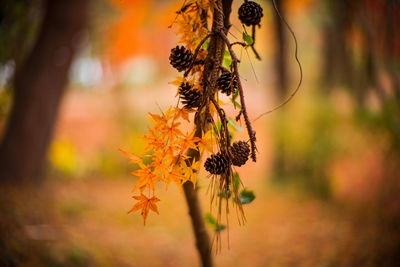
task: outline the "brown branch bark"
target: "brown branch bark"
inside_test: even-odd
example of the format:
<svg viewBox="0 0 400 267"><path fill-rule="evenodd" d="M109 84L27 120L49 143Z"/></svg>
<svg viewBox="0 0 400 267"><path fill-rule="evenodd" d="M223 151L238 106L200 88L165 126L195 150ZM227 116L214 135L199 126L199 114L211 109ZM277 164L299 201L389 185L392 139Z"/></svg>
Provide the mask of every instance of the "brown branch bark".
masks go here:
<svg viewBox="0 0 400 267"><path fill-rule="evenodd" d="M17 71L14 84L14 102L6 131L0 149L0 180L5 181L17 182L23 180L35 180L40 176L56 119L59 104L62 97L67 80L71 61L78 47L78 41L87 20L89 0L47 0L45 4L46 10L41 30L32 51L21 68Z"/></svg>
<svg viewBox="0 0 400 267"><path fill-rule="evenodd" d="M252 126L249 118L247 112L246 104L245 104L243 88L241 82L240 75L239 77L238 64L239 60L236 55L232 48L232 45L226 35L223 31L220 31L220 35L223 40L226 44L227 46L232 59L233 71L235 76L237 77L239 94L242 108L241 110L243 115L250 140L251 146L251 156L253 161L255 162L256 160L256 151L257 149L255 143L256 139L255 135L255 131L252 128Z"/></svg>
<svg viewBox="0 0 400 267"><path fill-rule="evenodd" d="M212 28L208 50L208 54L204 64L203 81L203 93L201 106L195 116L196 132L194 136L201 137L203 132L207 131L211 125L208 117L208 113L207 109L209 105L210 97L214 96L218 75L219 67L223 57L225 44L218 32L222 31L226 32L230 26L229 17L230 16L232 0L218 0L216 2L219 9L223 11L214 10ZM186 201L189 209L192 225L196 240L196 245L203 267L208 267L213 266L213 261L212 256L210 239L204 221L199 199L196 190L191 182L187 182L183 185ZM190 149L187 154L191 158L200 159L199 151ZM206 112L200 112L205 107Z"/></svg>

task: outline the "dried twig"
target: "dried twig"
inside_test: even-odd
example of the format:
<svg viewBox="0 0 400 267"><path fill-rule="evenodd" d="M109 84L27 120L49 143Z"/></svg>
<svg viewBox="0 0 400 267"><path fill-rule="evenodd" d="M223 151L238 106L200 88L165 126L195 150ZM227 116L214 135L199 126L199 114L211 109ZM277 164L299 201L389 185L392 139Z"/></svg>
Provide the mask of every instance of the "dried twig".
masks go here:
<svg viewBox="0 0 400 267"><path fill-rule="evenodd" d="M218 32L226 44L227 46L232 59L232 62L234 74L237 78L238 87L241 104L242 109L242 113L245 121L246 126L250 140L251 146L251 156L253 161L255 162L256 160L256 150L257 150L255 142L255 132L253 131L251 123L248 116L244 98L244 94L243 89L240 78L238 68L238 63L239 61L235 53L232 48L232 45L226 35L223 31Z"/></svg>
<svg viewBox="0 0 400 267"><path fill-rule="evenodd" d="M252 50L255 55L256 59L261 60L261 58L257 51L256 50L254 46L255 44L255 37L256 39L255 30L255 25L253 25L252 28L252 36L253 42L250 46Z"/></svg>

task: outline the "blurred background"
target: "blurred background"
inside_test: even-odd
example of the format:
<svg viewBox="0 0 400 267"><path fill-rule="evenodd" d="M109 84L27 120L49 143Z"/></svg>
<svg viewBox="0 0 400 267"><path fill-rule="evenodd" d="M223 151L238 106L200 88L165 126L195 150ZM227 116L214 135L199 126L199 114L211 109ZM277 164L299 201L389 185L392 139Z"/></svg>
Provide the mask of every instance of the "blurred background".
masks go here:
<svg viewBox="0 0 400 267"><path fill-rule="evenodd" d="M168 55L178 39L174 28L168 29L183 1L149 0L109 0L83 1L5 0L0 5L0 133L3 143L0 153L1 202L0 233L0 261L2 266L198 266L199 262L184 196L174 187L160 189L160 215L150 214L145 228L139 214L126 215L133 204L130 192L137 179L129 174L133 166L118 152L118 148L140 154L145 145L139 137L147 133L146 112L156 112L176 103L176 87L168 84L179 75L169 64ZM281 12L296 33L304 75L302 87L294 99L283 108L254 122L258 144L258 160L238 169L245 186L254 190L257 199L245 208L247 224L240 227L232 213L229 233L230 243L228 250L226 231L222 233L223 250L215 258L216 266L397 266L400 262L400 33L400 0L276 0ZM274 11L272 1L258 1L264 9L264 16L257 32L256 47L262 59L258 62L250 50L238 50L250 118L254 118L282 102L296 86L299 76L294 56L294 42ZM242 29L237 17L237 11L242 1L234 1L230 39L241 41ZM10 171L32 173L33 180L9 187L6 175ZM52 117L43 117L39 111L24 121L20 115L37 104L54 111ZM204 213L208 211L207 175L202 169L199 184ZM44 172L37 176L34 167L41 155L45 155ZM45 131L46 141L34 137L39 131ZM58 45L49 58L52 45ZM44 148L48 142L50 146L47 155ZM12 94L16 95L13 111ZM238 136L246 137L245 132L238 132ZM40 73L53 73L42 77ZM72 43L71 48L62 43Z"/></svg>

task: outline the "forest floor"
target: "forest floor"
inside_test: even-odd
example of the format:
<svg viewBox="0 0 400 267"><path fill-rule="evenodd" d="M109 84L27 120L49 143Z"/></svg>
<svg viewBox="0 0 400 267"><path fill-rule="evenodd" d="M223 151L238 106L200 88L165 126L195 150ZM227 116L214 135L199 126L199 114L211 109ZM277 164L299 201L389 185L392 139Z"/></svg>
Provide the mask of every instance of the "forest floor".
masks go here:
<svg viewBox="0 0 400 267"><path fill-rule="evenodd" d="M129 199L133 179L99 179L93 178L82 181L56 180L48 183L38 195L45 195L51 208L45 212L47 216L26 228L29 235L38 242L45 244L53 256L52 260L63 266L198 266L198 258L190 221L183 195L175 188L169 189L168 193L161 196L162 200L159 205L160 215L150 214L145 228L140 214L127 215L127 211L132 204ZM245 208L247 223L243 226L239 226L233 213L230 217L229 244L227 240L227 230L222 233L222 250L215 258L216 266L333 266L337 264L350 266L359 246L360 238L354 236L353 224L339 208L324 202L300 196L291 192L272 189L260 182L256 188L257 199ZM201 190L204 211L208 211L205 190ZM29 209L33 202L24 207ZM211 227L209 233L213 235Z"/></svg>
<svg viewBox="0 0 400 267"><path fill-rule="evenodd" d="M21 242L6 240L6 246L15 246L18 254L30 260L28 266L35 266L34 261L49 266L200 266L189 216L184 197L175 186L170 186L168 191L157 187L160 216L150 212L145 228L140 213L126 214L134 203L131 191L137 178L129 175L129 166L119 164L126 161L116 148L141 150L143 146L137 137L144 134L146 130L143 117L156 92L144 89L136 93L136 98L147 99L138 103L130 103L134 97L119 91L112 94L74 91L68 94L62 106L54 143L50 152L51 169L45 182L41 188L26 192L16 205L20 210L8 207L8 217L21 223L24 234L20 234ZM256 124L259 152L259 162L246 164L239 171L246 187L254 190L256 197L255 202L245 206L247 224L239 227L234 211L229 217L229 243L227 238L228 230L222 232L222 250L215 258L216 266L376 266L380 249L397 247L384 242L391 242L389 230L384 237L379 223L370 221L368 207L361 210L335 200L322 200L287 188L277 187L271 183L272 158L274 145L269 123L258 120ZM209 197L206 192L208 182L205 174L200 172L199 191L205 213L209 211ZM254 115L265 109L261 100L267 97L259 90L250 100ZM360 168L367 170L370 164L361 165L357 164L347 164L352 168L339 168L356 176ZM348 192L353 196L356 187L352 187ZM208 228L212 237L213 230ZM375 162L373 156L369 162ZM171 94L165 91L160 94ZM392 238L395 243L398 238Z"/></svg>

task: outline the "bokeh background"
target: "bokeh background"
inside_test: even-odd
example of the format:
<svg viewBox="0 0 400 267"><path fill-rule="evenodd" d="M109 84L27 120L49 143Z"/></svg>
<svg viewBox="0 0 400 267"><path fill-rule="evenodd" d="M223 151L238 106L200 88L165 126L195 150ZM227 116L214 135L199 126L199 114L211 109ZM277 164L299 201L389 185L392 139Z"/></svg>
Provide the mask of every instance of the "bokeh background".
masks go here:
<svg viewBox="0 0 400 267"><path fill-rule="evenodd" d="M256 200L245 208L247 223L243 226L237 225L234 213L231 217L228 249L227 230L222 233L223 250L215 258L216 266L398 266L400 262L400 33L400 2L396 0L276 0L282 13L296 33L304 76L302 87L293 100L283 108L254 122L258 144L258 162L252 162L238 169L244 184L256 194ZM199 261L184 196L177 188L171 187L166 191L160 187L160 215L150 214L145 228L139 214L126 215L133 203L130 192L137 178L129 175L132 167L118 151L118 147L139 154L145 146L140 138L147 130L146 112L156 112L176 103L176 87L168 84L179 74L169 65L168 57L177 40L174 27L168 29L183 1L149 0L97 0L90 2L86 25L80 33L79 47L69 68L67 85L60 105L43 176L40 180L10 188L2 185L0 236L0 258L3 266L199 266ZM257 61L250 50L238 50L250 118L254 118L282 102L295 89L299 76L294 56L294 41L275 13L271 1L257 1L264 7L264 16L257 32L256 47L263 60ZM42 24L46 2L41 0L6 0L1 3L0 30L0 133L5 133L11 108L15 73L32 51ZM237 17L237 11L242 1L234 1L230 39L241 41L242 29ZM208 211L207 174L201 170L199 186L204 212ZM16 151L22 158L27 151ZM44 58L41 64L50 64Z"/></svg>

